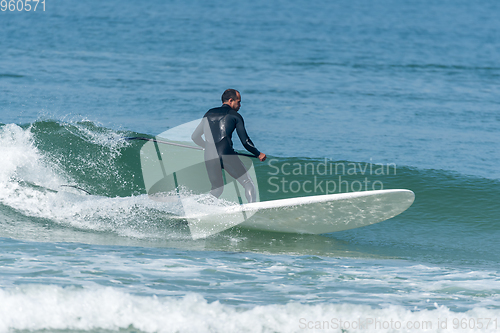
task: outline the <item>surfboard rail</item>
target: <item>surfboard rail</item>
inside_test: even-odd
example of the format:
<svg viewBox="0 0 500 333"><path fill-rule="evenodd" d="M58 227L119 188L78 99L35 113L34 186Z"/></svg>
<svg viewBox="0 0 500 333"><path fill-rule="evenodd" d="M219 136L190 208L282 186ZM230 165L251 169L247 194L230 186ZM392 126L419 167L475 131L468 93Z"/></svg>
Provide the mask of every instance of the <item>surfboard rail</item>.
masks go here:
<svg viewBox="0 0 500 333"><path fill-rule="evenodd" d="M383 190L345 193L291 198L223 207L213 207L207 210L202 210L197 213L186 217L189 222L189 226L194 239L203 238L236 226L250 229L277 232L307 234L320 234L341 231L366 226L389 219L403 212L411 206L415 198L414 194L411 190L397 189Z"/></svg>

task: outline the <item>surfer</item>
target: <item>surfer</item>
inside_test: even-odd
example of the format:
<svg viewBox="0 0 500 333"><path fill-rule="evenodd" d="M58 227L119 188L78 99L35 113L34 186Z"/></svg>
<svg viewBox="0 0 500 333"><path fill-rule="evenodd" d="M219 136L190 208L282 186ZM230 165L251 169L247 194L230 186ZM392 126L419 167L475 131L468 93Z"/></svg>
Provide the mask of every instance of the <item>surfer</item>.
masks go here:
<svg viewBox="0 0 500 333"><path fill-rule="evenodd" d="M261 161L265 161L266 155L258 150L248 136L244 124L243 118L238 112L241 106L241 95L237 90L231 89L227 89L221 97L223 106L211 109L205 114L202 120L191 136L192 140L198 145L204 148L204 153L205 163L209 178L212 187L210 193L217 198L222 194L224 185L223 180L222 169L224 169L244 187L246 197L248 202L255 202L256 198L256 191L252 180L249 176L246 169L233 148L232 133L236 131L245 149L257 157ZM205 139L201 138L203 134Z"/></svg>

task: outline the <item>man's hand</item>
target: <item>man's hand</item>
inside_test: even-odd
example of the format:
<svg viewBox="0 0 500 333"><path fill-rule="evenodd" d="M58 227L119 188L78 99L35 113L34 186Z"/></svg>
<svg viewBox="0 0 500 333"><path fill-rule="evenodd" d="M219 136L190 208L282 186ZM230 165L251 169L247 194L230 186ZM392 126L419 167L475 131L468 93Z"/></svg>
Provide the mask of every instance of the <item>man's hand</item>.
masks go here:
<svg viewBox="0 0 500 333"><path fill-rule="evenodd" d="M258 157L260 161L265 161L267 157L264 153L260 153L260 155Z"/></svg>

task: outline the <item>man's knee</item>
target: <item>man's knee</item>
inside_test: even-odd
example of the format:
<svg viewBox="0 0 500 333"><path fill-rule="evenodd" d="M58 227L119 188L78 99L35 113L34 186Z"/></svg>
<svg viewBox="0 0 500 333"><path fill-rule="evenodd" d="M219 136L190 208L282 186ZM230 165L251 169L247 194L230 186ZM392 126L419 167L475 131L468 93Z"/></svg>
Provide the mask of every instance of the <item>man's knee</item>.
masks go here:
<svg viewBox="0 0 500 333"><path fill-rule="evenodd" d="M223 187L215 187L217 188L212 188L210 192L212 195L218 198L220 197L223 192Z"/></svg>
<svg viewBox="0 0 500 333"><path fill-rule="evenodd" d="M247 179L243 180L241 184L242 184L245 190L245 195L247 199L248 202L251 203L256 201L256 190L254 185L251 179L249 178L245 178Z"/></svg>

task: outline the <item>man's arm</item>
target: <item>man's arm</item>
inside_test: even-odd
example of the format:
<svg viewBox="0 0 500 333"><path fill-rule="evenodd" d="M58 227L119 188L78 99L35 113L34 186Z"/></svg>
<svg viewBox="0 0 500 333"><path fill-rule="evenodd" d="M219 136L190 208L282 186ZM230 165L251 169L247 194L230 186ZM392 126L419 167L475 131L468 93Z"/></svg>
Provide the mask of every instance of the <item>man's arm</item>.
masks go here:
<svg viewBox="0 0 500 333"><path fill-rule="evenodd" d="M266 155L262 153L256 148L251 140L248 135L244 126L244 122L242 117L240 116L239 115L236 125L236 130L239 137L242 143L246 150L250 152L260 159L259 160L263 161L266 159Z"/></svg>
<svg viewBox="0 0 500 333"><path fill-rule="evenodd" d="M202 136L204 133L203 125L204 125L205 118L203 118L200 123L195 130L192 135L191 138L197 145L205 149L206 143L203 139Z"/></svg>

